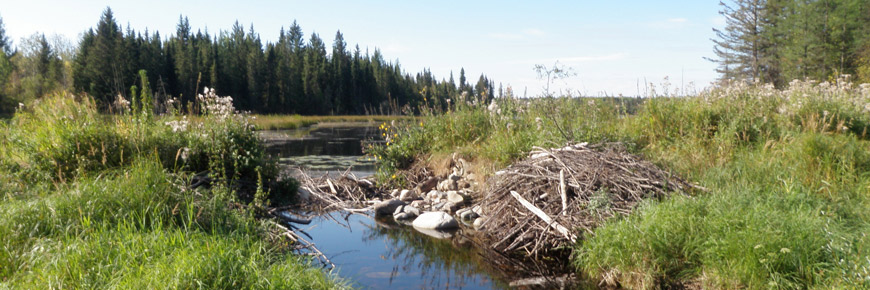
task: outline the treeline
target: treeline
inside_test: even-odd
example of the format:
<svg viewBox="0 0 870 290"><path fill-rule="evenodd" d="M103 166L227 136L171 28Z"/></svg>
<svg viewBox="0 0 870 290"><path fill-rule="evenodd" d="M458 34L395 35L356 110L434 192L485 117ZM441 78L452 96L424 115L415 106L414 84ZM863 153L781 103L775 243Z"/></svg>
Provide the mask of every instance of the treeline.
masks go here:
<svg viewBox="0 0 870 290"><path fill-rule="evenodd" d="M870 1L864 0L735 0L728 4L721 2L721 13L726 19L726 25L722 30L714 29L717 35L714 51L716 57L711 60L720 64L717 70L723 80L733 79L775 84L780 87L795 79L829 80L844 75L849 75L861 82L870 82Z"/></svg>
<svg viewBox="0 0 870 290"><path fill-rule="evenodd" d="M176 97L184 104L192 104L197 93L205 87L214 88L218 94L232 96L236 107L250 112L276 114L376 114L413 113L420 107L445 109L449 99L461 98L463 93L478 100L487 101L495 94L494 83L482 74L475 84L467 80L464 69L460 70L458 83L451 72L449 80L438 80L428 69L414 75L404 73L398 61L387 61L378 49L362 51L359 46L349 47L340 31L336 33L331 48L314 32L306 39L301 27L294 21L287 30L282 29L276 42L263 42L252 26L246 29L236 22L232 29L213 35L206 31L193 31L186 17L180 17L175 34L165 38L158 32L138 32L129 28L123 31L108 7L103 13L96 27L85 32L73 54L65 59L46 42L44 47L32 49L38 53L26 55L11 49L11 41L1 38L8 66L0 59L0 76L4 88L19 86L16 80L2 74L19 70L17 63L36 58L46 58L46 68L32 72L56 85L39 86L25 94L30 97L39 96L47 90L66 87L92 95L103 108L109 108L119 95L129 100L141 87L140 70L146 77L157 103ZM11 98L25 99L24 93L5 89L6 102L0 102L8 112Z"/></svg>

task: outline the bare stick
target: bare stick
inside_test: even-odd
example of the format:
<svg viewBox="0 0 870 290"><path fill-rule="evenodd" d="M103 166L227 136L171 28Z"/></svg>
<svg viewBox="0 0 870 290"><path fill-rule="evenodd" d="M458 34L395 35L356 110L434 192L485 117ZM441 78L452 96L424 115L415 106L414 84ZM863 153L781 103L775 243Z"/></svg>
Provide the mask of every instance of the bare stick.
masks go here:
<svg viewBox="0 0 870 290"><path fill-rule="evenodd" d="M540 209L528 201L515 191L510 191L511 195L520 202L523 206L543 220L551 227L560 233L572 242L576 242L577 237L570 233L568 229L556 222Z"/></svg>
<svg viewBox="0 0 870 290"><path fill-rule="evenodd" d="M562 204L562 209L561 214L566 216L567 212L567 191L566 187L564 169L560 170L560 192Z"/></svg>

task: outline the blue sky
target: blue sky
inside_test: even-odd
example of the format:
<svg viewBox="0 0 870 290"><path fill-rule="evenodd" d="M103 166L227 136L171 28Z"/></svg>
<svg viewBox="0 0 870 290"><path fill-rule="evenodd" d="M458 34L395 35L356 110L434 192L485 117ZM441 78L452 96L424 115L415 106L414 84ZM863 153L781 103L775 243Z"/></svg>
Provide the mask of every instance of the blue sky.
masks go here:
<svg viewBox="0 0 870 290"><path fill-rule="evenodd" d="M388 60L398 60L407 72L415 73L427 67L440 78L447 78L452 70L458 80L459 69L464 67L470 81L475 81L482 72L496 82L512 86L517 95L541 93L544 82L537 79L533 68L535 64L551 65L556 61L575 70L577 76L553 85L558 89L568 89L588 95L616 94L633 95L644 91L645 82L660 84L667 75L673 88L688 87L691 81L697 90L705 87L716 78L715 65L702 58L712 56L712 27L722 27L724 20L718 13L718 1L424 1L205 1L85 1L0 0L0 15L14 44L20 43L20 38L39 32L49 35L61 34L76 42L80 33L96 25L103 10L110 5L119 23L137 30L159 30L164 38L174 32L180 15L188 16L193 29L207 29L212 33L230 28L236 20L246 27L252 25L265 41L273 41L281 28L296 20L307 36L316 31L330 46L337 30L341 30L348 45L359 44L362 49L379 47Z"/></svg>

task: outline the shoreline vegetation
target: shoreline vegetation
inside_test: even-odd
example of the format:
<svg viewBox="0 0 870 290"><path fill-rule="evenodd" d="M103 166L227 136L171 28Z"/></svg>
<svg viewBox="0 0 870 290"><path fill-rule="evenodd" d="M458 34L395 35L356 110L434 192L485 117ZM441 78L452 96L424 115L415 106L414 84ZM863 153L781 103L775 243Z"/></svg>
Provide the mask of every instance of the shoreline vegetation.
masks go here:
<svg viewBox="0 0 870 290"><path fill-rule="evenodd" d="M57 288L290 289L333 289L347 286L340 279L317 268L313 262L292 253L294 246L275 232L275 227L259 218L256 208L270 204L287 204L293 197L295 183L277 180L277 167L266 155L247 117L235 113L230 99L216 96L213 90L206 90L199 98L203 115L189 119L175 114L173 109L167 116L153 116L150 107L132 102L122 103L114 116L99 113L93 99L65 93L49 95L18 109L13 117L0 125L0 255L0 288L26 289Z"/></svg>
<svg viewBox="0 0 870 290"><path fill-rule="evenodd" d="M524 157L536 146L557 148L576 142L602 143L621 142L629 150L705 189L688 196L680 195L643 201L629 214L617 214L577 241L572 256L577 272L607 285L646 289L667 286L714 288L870 288L870 240L865 233L870 232L870 140L870 84L854 85L842 79L830 82L794 81L785 89L735 82L688 97L655 96L642 100L635 113L626 113L625 105L616 99L558 97L533 99L497 98L490 105L460 100L449 112L393 126L382 124L388 142L367 149L379 161L378 181L393 188L413 188L420 167L438 173L452 158L464 158L475 175L491 177L498 171Z"/></svg>
<svg viewBox="0 0 870 290"><path fill-rule="evenodd" d="M309 126L317 124L338 123L375 123L379 123L408 120L412 119L415 117L400 115L373 115L369 116L351 115L327 116L313 116L291 115L267 115L253 114L250 121L255 126L257 130L268 130L295 129Z"/></svg>

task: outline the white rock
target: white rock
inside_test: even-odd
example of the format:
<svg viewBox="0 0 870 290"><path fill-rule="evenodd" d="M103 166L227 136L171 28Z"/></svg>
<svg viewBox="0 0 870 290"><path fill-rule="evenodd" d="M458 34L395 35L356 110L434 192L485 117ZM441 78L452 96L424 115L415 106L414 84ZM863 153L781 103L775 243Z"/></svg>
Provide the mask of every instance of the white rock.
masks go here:
<svg viewBox="0 0 870 290"><path fill-rule="evenodd" d="M446 213L442 212L427 212L422 214L418 217L414 221L412 225L416 228L427 229L450 229L458 227L458 223L455 218Z"/></svg>
<svg viewBox="0 0 870 290"><path fill-rule="evenodd" d="M400 200L392 199L385 201L381 202L374 205L374 209L377 215L387 215L391 214L395 211L397 207L402 206L407 204Z"/></svg>
<svg viewBox="0 0 870 290"><path fill-rule="evenodd" d="M413 206L407 205L403 207L403 212L408 214L412 214L414 216L419 216L420 214L420 210Z"/></svg>
<svg viewBox="0 0 870 290"><path fill-rule="evenodd" d="M407 201L412 200L417 198L417 195L415 191L405 189L400 192L399 197L400 200Z"/></svg>
<svg viewBox="0 0 870 290"><path fill-rule="evenodd" d="M481 206L479 205L475 205L477 206L472 207L472 209L470 209L480 216L484 215L483 214L483 211Z"/></svg>
<svg viewBox="0 0 870 290"><path fill-rule="evenodd" d="M431 190L433 191L428 192L426 196L427 199L430 200L434 200L442 198L444 195L444 193L440 191L436 190Z"/></svg>
<svg viewBox="0 0 870 290"><path fill-rule="evenodd" d="M486 220L486 218L482 217L475 219L473 223L474 228L479 230L483 228L483 224Z"/></svg>
<svg viewBox="0 0 870 290"><path fill-rule="evenodd" d="M461 203L465 201L466 198L467 197L457 191L448 191L447 194L447 200L454 203Z"/></svg>

